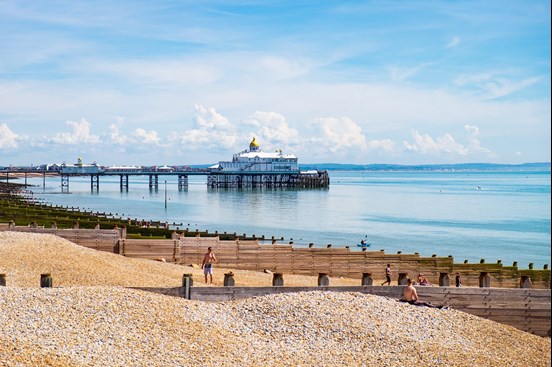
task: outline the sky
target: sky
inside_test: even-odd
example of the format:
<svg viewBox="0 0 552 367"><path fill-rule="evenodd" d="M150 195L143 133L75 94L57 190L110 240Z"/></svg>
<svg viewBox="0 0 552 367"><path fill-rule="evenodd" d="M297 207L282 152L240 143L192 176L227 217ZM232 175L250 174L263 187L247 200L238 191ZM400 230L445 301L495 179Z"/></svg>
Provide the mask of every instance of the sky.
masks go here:
<svg viewBox="0 0 552 367"><path fill-rule="evenodd" d="M407 164L551 162L551 103L550 96L551 24L549 0L477 1L300 1L211 1L162 0L34 1L0 0L0 166L82 162L103 165L188 165L217 163L247 148L254 136L264 151L278 150L299 156L299 163Z"/></svg>

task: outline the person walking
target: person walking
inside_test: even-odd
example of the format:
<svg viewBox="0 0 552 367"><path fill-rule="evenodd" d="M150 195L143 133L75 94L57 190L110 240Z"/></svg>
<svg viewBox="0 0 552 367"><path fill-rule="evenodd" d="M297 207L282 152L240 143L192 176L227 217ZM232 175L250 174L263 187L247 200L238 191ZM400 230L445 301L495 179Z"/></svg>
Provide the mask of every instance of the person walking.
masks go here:
<svg viewBox="0 0 552 367"><path fill-rule="evenodd" d="M391 269L390 264L387 264L385 272L386 272L386 281L382 283L382 286L387 283L389 285L391 285Z"/></svg>
<svg viewBox="0 0 552 367"><path fill-rule="evenodd" d="M212 251L212 247L208 247L207 252L204 256L202 264L202 268L204 272L205 279L205 283L207 283L208 279L208 275L210 278L210 284L214 283L213 282L213 264L214 262L218 262L215 255Z"/></svg>

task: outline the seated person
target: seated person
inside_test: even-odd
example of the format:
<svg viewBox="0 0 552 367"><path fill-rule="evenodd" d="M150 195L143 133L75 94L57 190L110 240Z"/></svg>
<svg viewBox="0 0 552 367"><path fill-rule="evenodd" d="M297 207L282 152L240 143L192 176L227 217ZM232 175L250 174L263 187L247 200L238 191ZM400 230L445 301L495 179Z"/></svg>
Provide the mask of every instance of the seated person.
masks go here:
<svg viewBox="0 0 552 367"><path fill-rule="evenodd" d="M422 273L421 272L418 276L418 284L422 286L431 286L432 284L426 279Z"/></svg>
<svg viewBox="0 0 552 367"><path fill-rule="evenodd" d="M436 306L431 304L431 303L419 301L418 295L416 290L411 279L409 277L407 280L407 284L403 289L403 299L399 300L402 302L406 302L413 305L420 306L424 306L434 308L443 308L443 306Z"/></svg>

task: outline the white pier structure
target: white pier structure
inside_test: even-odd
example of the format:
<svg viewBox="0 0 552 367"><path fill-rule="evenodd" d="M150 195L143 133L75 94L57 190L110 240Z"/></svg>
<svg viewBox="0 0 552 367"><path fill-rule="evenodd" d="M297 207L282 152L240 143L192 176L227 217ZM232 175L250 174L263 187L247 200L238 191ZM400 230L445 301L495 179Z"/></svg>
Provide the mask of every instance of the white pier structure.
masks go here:
<svg viewBox="0 0 552 367"><path fill-rule="evenodd" d="M129 185L129 176L149 176L149 189L158 189L159 183L159 176L178 176L178 186L179 190L188 188L188 175L200 175L207 176L207 187L212 188L328 188L330 181L328 172L319 170L301 171L298 164L298 157L292 154L285 154L280 150L273 152L263 152L257 140L253 138L248 149L233 155L232 161L222 161L208 168L193 168L189 166L170 167L165 165L161 167L127 166L98 166L95 162L91 164L83 164L81 157L76 164L71 165L63 164L56 169L29 169L29 173L57 174L61 175L61 187L63 191L69 189L69 176L90 176L91 182L91 190L99 191L99 176L120 176L120 191L128 191ZM8 179L10 171L6 171L6 179ZM16 172L23 173L22 169Z"/></svg>
<svg viewBox="0 0 552 367"><path fill-rule="evenodd" d="M254 137L248 149L234 155L232 161L222 161L210 167L207 184L210 188L240 188L263 187L329 187L329 177L327 171L300 171L298 163L298 157L292 154L284 154L281 149L274 152L265 152L260 149L260 145Z"/></svg>

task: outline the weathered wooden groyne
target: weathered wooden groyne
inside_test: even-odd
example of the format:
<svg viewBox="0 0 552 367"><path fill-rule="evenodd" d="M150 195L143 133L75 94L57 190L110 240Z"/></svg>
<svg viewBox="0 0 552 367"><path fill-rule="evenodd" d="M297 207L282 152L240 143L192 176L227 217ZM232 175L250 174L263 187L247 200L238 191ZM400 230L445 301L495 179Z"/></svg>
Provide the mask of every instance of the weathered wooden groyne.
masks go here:
<svg viewBox="0 0 552 367"><path fill-rule="evenodd" d="M551 329L551 289L511 289L489 288L417 287L420 298L435 305L442 305L477 316L514 327L539 336L550 337ZM167 288L140 288L140 289L167 295L202 301L224 301L243 298L257 297L271 294L315 291L356 292L381 296L400 300L402 293L402 287L390 286L330 286L292 287L283 286L247 287L234 286L218 287L187 286L183 284L183 287Z"/></svg>
<svg viewBox="0 0 552 367"><path fill-rule="evenodd" d="M290 244L262 244L257 240L221 240L217 237L186 237L174 231L172 239L127 239L124 228L111 230L99 229L65 229L18 226L7 224L0 224L0 230L11 230L25 232L51 233L67 239L82 246L135 258L158 259L162 258L166 261L187 265L200 264L207 247L212 247L219 261L218 266L234 269L260 271L269 270L275 273L289 274L316 275L323 273L335 277L385 279L385 264L390 264L393 271L393 283L402 284L407 277L415 278L418 273L423 273L433 285L447 286L454 283L454 273L459 272L463 285L469 287L481 287L550 289L550 279L551 273L547 265L542 269L520 269L515 263L508 267L500 262L494 263L455 263L453 257L422 257L418 254L390 254L383 251L352 251L348 248L322 247L297 248Z"/></svg>

